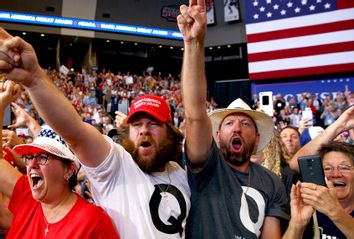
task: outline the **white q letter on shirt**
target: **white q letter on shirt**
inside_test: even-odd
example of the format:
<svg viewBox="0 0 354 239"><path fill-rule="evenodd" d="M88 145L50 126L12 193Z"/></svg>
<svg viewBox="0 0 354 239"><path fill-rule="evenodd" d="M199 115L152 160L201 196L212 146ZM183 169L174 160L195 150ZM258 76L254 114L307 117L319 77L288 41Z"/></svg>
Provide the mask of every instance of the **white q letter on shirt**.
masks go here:
<svg viewBox="0 0 354 239"><path fill-rule="evenodd" d="M255 189L250 187L242 186L243 191L241 199L240 216L241 221L246 228L250 231L254 233L259 237L261 233L261 231L260 230L263 224L265 212L265 202L261 194ZM246 198L246 193L247 191L247 196L251 197L255 202L257 204L258 210L258 217L257 222L254 223L251 219L249 213L249 209L248 204Z"/></svg>

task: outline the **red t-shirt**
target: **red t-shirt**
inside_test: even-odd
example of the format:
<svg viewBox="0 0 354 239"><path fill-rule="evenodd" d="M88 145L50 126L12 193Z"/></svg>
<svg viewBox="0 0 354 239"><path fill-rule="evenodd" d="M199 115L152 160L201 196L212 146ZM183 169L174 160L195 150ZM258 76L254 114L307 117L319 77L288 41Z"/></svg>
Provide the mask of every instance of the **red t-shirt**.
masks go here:
<svg viewBox="0 0 354 239"><path fill-rule="evenodd" d="M102 208L88 203L82 197L78 196L75 204L73 207L63 219L55 223L49 225L47 235L45 236L46 223L45 223L41 203L33 199L28 180L26 176L22 176L17 182L14 188L13 194L10 201L9 208L14 216L12 225L7 235L7 239L15 238L38 239L43 238L47 239L60 238L75 238L79 239L92 238L101 238L103 239L110 238L114 239L119 238L111 220Z"/></svg>

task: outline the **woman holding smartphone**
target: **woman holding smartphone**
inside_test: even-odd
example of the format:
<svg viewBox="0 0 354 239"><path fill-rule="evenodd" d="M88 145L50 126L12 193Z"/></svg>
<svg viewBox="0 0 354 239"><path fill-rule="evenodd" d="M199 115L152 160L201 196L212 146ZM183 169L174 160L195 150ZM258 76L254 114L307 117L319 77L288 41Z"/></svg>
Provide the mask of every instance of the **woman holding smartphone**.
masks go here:
<svg viewBox="0 0 354 239"><path fill-rule="evenodd" d="M298 183L293 186L291 193L291 220L287 231L283 238L354 238L354 145L341 142L334 142L323 145L318 152L321 157L325 176L327 180L327 187L311 183ZM314 216L311 222L312 215ZM316 210L315 214L312 213Z"/></svg>

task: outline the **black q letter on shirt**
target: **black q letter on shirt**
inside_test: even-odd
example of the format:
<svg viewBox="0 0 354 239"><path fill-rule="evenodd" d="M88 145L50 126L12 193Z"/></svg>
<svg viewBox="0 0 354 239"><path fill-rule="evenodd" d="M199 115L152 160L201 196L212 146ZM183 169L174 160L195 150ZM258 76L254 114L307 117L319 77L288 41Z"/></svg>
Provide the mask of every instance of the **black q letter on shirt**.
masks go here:
<svg viewBox="0 0 354 239"><path fill-rule="evenodd" d="M150 200L149 207L150 205L150 213L154 224L157 229L163 233L172 234L179 233L182 237L183 230L182 223L186 216L186 203L182 194L179 189L172 185L163 184L159 184L160 188L155 184L155 189ZM159 206L162 198L160 192L167 192L174 196L177 200L180 207L180 211L181 211L180 215L176 218L172 216L167 220L172 224L171 225L167 225L160 219L158 211Z"/></svg>

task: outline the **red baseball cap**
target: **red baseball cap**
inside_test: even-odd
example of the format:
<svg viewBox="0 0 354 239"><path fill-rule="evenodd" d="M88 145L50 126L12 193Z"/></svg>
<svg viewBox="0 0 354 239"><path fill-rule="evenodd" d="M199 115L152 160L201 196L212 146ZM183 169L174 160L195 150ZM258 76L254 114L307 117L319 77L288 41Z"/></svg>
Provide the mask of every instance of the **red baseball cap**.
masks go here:
<svg viewBox="0 0 354 239"><path fill-rule="evenodd" d="M138 113L144 112L151 115L152 116L158 120L164 123L168 121L168 122L172 123L172 120L169 107L165 100L160 97L154 95L148 94L147 94L138 98L132 102L128 116L126 120L127 123L130 123L131 120L133 116L134 116Z"/></svg>

